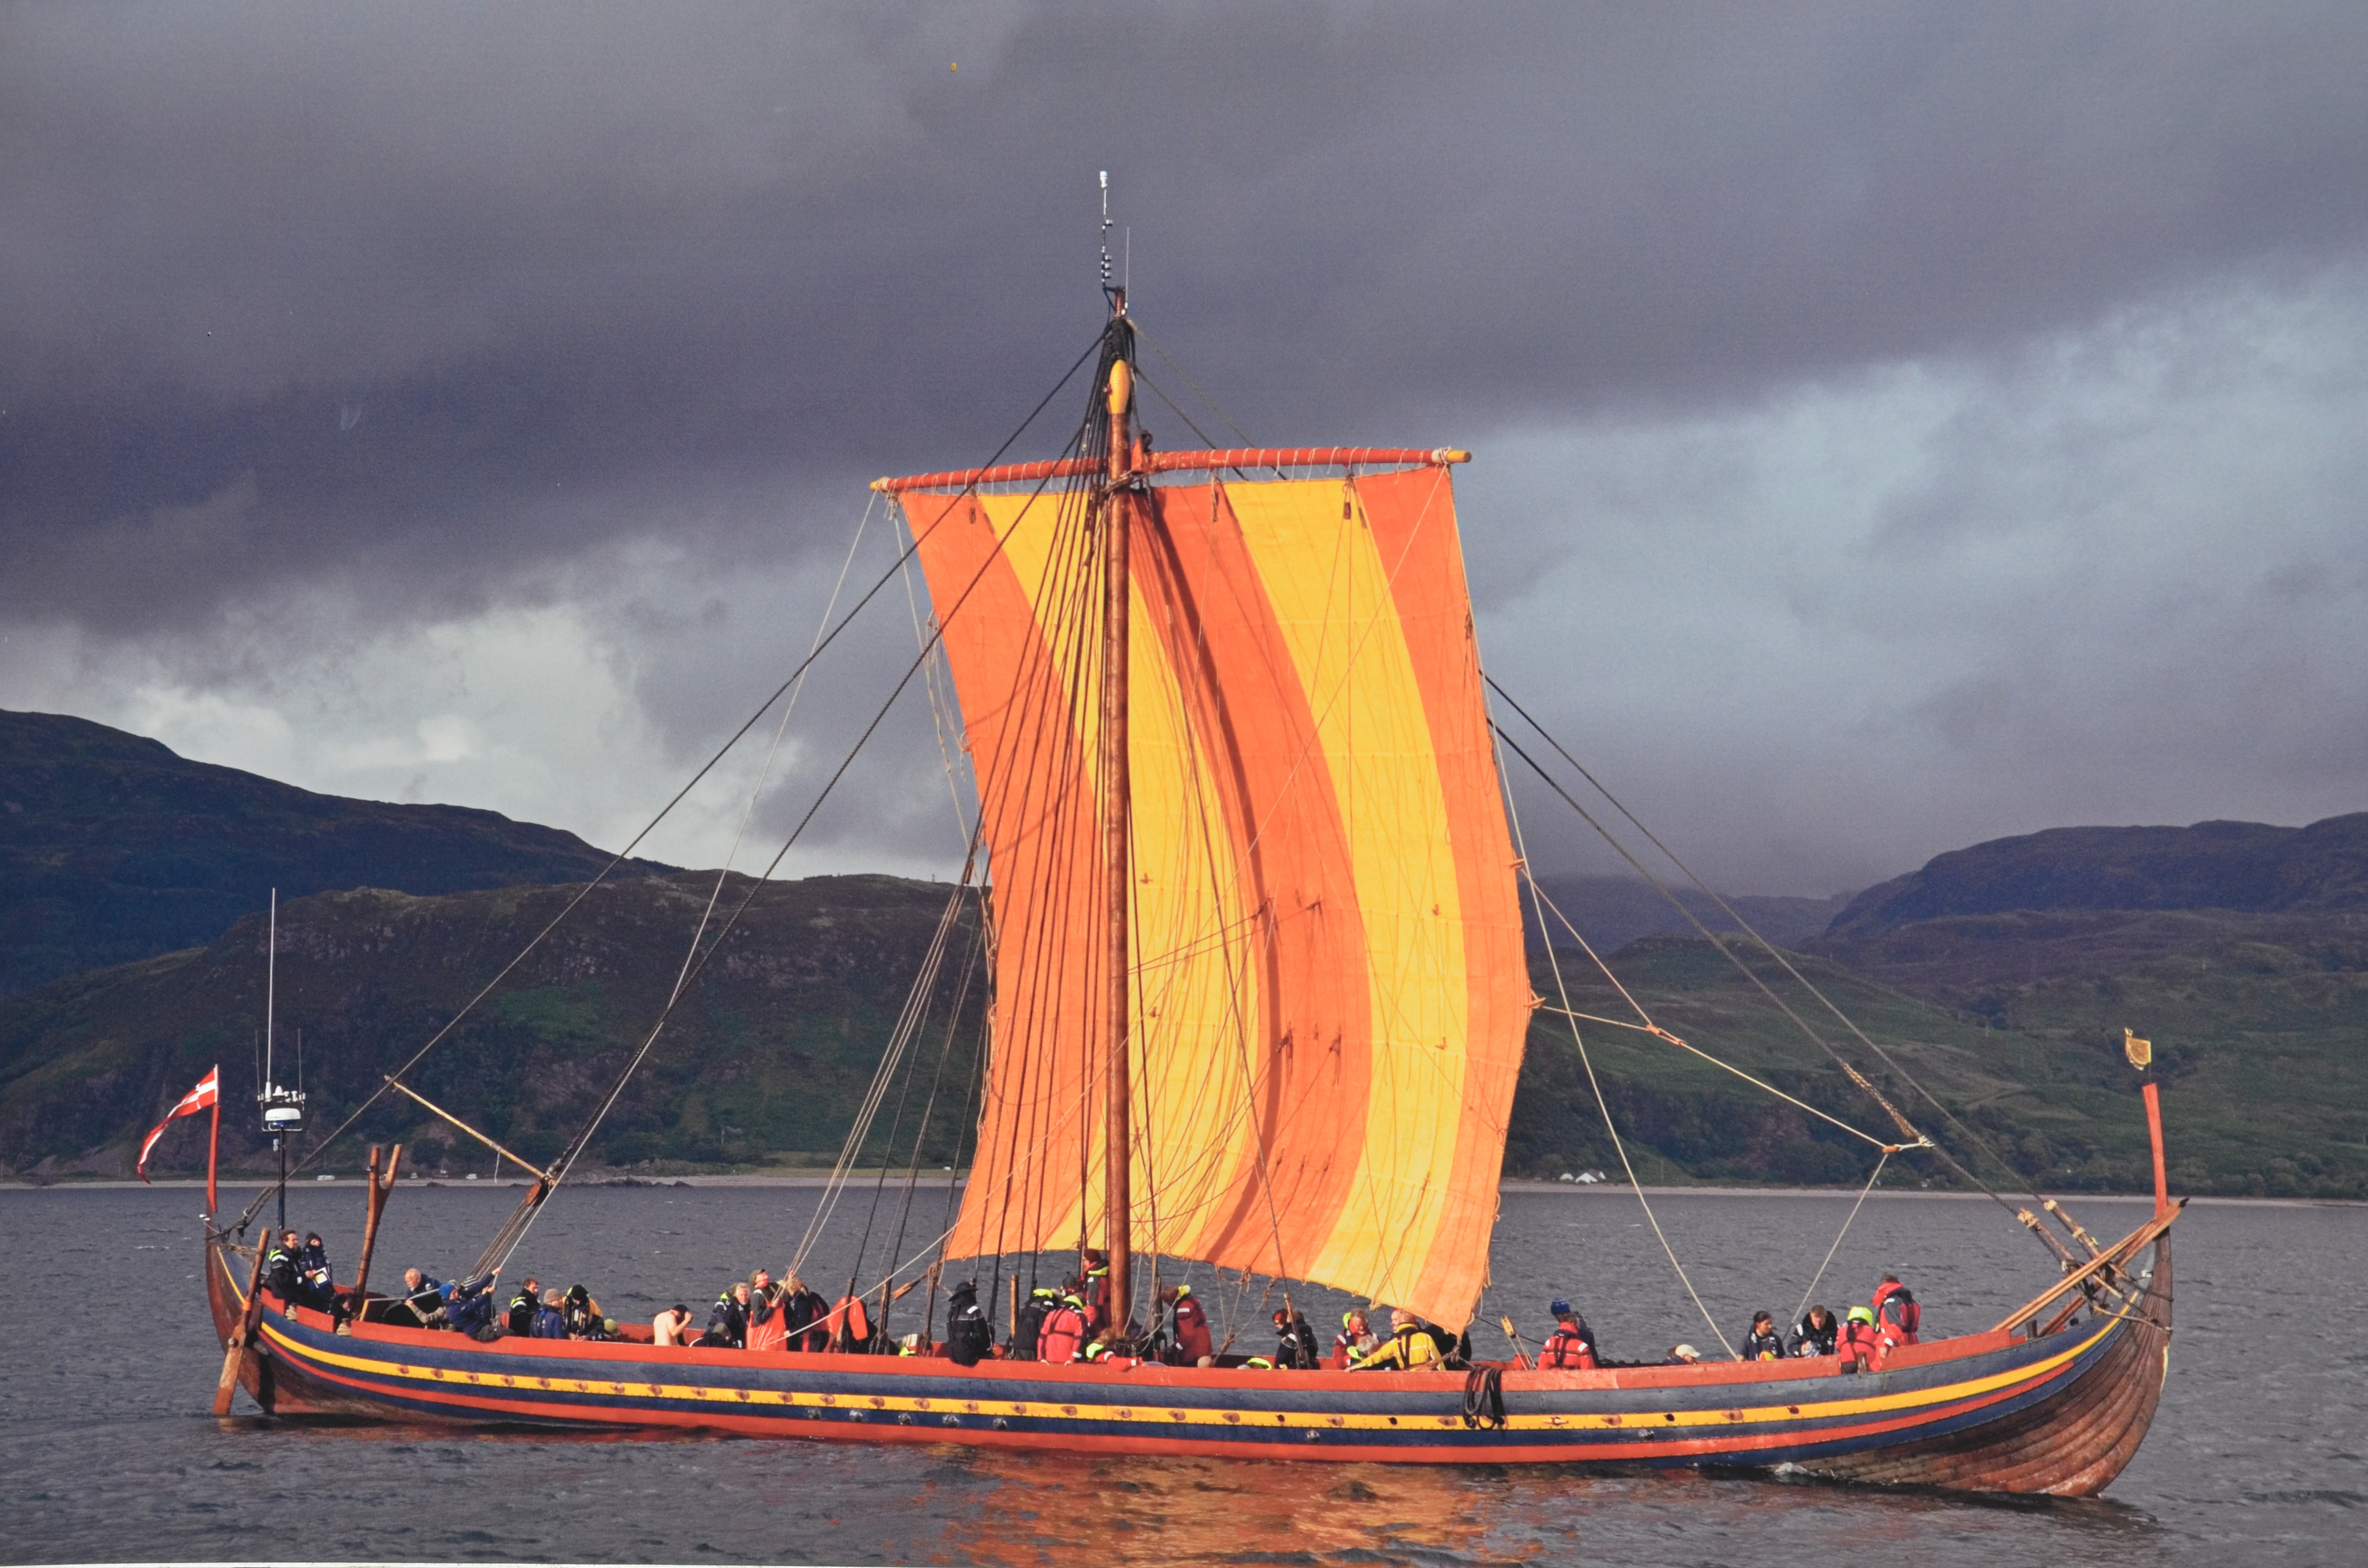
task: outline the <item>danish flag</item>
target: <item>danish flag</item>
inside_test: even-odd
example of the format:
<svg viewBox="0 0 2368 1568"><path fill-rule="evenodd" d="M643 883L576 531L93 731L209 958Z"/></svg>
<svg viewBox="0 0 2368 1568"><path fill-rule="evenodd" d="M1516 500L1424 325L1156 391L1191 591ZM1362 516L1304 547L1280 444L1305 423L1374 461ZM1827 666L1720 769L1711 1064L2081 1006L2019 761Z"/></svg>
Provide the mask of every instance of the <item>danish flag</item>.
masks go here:
<svg viewBox="0 0 2368 1568"><path fill-rule="evenodd" d="M145 1166L151 1151L174 1119L218 1106L219 1085L219 1066L210 1071L173 1108L163 1120L147 1135L141 1147L137 1164L138 1173L142 1181L146 1183Z"/></svg>

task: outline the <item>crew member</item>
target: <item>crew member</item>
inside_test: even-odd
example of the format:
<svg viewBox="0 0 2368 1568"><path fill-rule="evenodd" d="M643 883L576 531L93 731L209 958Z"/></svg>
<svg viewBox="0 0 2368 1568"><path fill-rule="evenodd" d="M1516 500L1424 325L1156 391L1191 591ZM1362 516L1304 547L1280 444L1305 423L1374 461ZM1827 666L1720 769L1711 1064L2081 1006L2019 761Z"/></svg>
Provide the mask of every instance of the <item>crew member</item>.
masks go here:
<svg viewBox="0 0 2368 1568"><path fill-rule="evenodd" d="M1059 1303L1059 1291L1038 1286L1030 1290L1028 1300L1017 1312L1010 1353L1013 1359L1026 1361L1037 1359L1038 1346L1042 1325L1047 1316Z"/></svg>
<svg viewBox="0 0 2368 1568"><path fill-rule="evenodd" d="M1664 1364L1673 1366L1700 1364L1702 1353L1691 1344L1680 1343L1673 1347Z"/></svg>
<svg viewBox="0 0 2368 1568"><path fill-rule="evenodd" d="M1394 1309L1392 1315L1393 1335L1350 1367L1350 1370L1416 1369L1437 1363L1440 1354L1439 1346L1416 1314L1405 1309Z"/></svg>
<svg viewBox="0 0 2368 1568"><path fill-rule="evenodd" d="M308 1233L297 1256L298 1299L302 1304L325 1312L334 1311L336 1301L331 1266L326 1256L324 1244L319 1233Z"/></svg>
<svg viewBox="0 0 2368 1568"><path fill-rule="evenodd" d="M946 1345L946 1357L960 1365L970 1368L987 1357L993 1347L992 1325L976 1301L976 1284L966 1279L954 1286L951 1291Z"/></svg>
<svg viewBox="0 0 2368 1568"><path fill-rule="evenodd" d="M507 1305L505 1324L512 1335L529 1336L536 1335L536 1321L542 1305L542 1294L539 1280L532 1276L523 1279L519 1288Z"/></svg>
<svg viewBox="0 0 2368 1568"><path fill-rule="evenodd" d="M760 1268L755 1271L751 1278L746 1347L752 1351L779 1352L785 1347L787 1335L783 1306L784 1290L773 1282L770 1273Z"/></svg>
<svg viewBox="0 0 2368 1568"><path fill-rule="evenodd" d="M1314 1332L1301 1312L1292 1308L1278 1309L1271 1316L1278 1338L1275 1365L1285 1369L1315 1369L1322 1364Z"/></svg>
<svg viewBox="0 0 2368 1568"><path fill-rule="evenodd" d="M449 1320L446 1306L446 1287L416 1267L409 1267L404 1270L404 1296L397 1311L407 1312L413 1321L408 1326L440 1328L448 1325Z"/></svg>
<svg viewBox="0 0 2368 1568"><path fill-rule="evenodd" d="M1872 1298L1871 1308L1875 1319L1877 1332L1886 1348L1918 1344L1920 1325L1920 1310L1912 1294L1895 1274L1885 1273Z"/></svg>
<svg viewBox="0 0 2368 1568"><path fill-rule="evenodd" d="M1755 1313L1748 1331L1741 1345L1738 1358L1745 1361L1770 1361L1782 1358L1784 1352L1783 1340L1775 1328L1772 1313L1762 1310Z"/></svg>
<svg viewBox="0 0 2368 1568"><path fill-rule="evenodd" d="M1328 1365L1334 1369L1345 1369L1372 1350L1379 1342L1370 1329L1366 1314L1361 1309L1350 1309L1342 1314L1342 1330L1336 1335Z"/></svg>
<svg viewBox="0 0 2368 1568"><path fill-rule="evenodd" d="M1838 1336L1837 1352L1848 1371L1853 1364L1862 1369L1871 1369L1880 1363L1884 1346L1875 1326L1873 1311L1868 1306L1851 1306Z"/></svg>
<svg viewBox="0 0 2368 1568"><path fill-rule="evenodd" d="M1186 1367L1204 1367L1213 1365L1213 1343L1205 1312L1188 1284L1181 1283L1162 1288L1159 1299L1171 1309L1174 1326L1171 1354L1174 1364Z"/></svg>
<svg viewBox="0 0 2368 1568"><path fill-rule="evenodd" d="M568 1335L572 1338L600 1340L611 1337L612 1326L604 1317L600 1306L581 1283L569 1287L564 1299Z"/></svg>
<svg viewBox="0 0 2368 1568"><path fill-rule="evenodd" d="M1099 1249L1086 1249L1082 1254L1083 1270L1078 1291L1089 1334L1102 1334L1110 1329L1110 1288L1107 1254Z"/></svg>
<svg viewBox="0 0 2368 1568"><path fill-rule="evenodd" d="M567 1324L564 1294L556 1288L552 1288L542 1296L532 1319L531 1333L534 1337L549 1339L564 1339L568 1337Z"/></svg>
<svg viewBox="0 0 2368 1568"><path fill-rule="evenodd" d="M477 1337L492 1328L495 1316L494 1287L499 1272L498 1267L487 1275L445 1286L442 1291L449 1325L453 1331Z"/></svg>
<svg viewBox="0 0 2368 1568"><path fill-rule="evenodd" d="M268 1287L286 1303L296 1304L299 1301L301 1286L299 1258L301 1248L298 1233L291 1230L283 1232L279 1240L269 1244L265 1258L265 1280Z"/></svg>
<svg viewBox="0 0 2368 1568"><path fill-rule="evenodd" d="M1811 1358L1836 1355L1839 1324L1829 1310L1821 1303L1811 1307L1800 1320L1788 1343L1788 1355L1797 1358Z"/></svg>
<svg viewBox="0 0 2368 1568"><path fill-rule="evenodd" d="M655 1314L653 1320L653 1344L662 1347L681 1347L684 1343L683 1337L693 1316L687 1306L677 1303Z"/></svg>
<svg viewBox="0 0 2368 1568"><path fill-rule="evenodd" d="M1059 1298L1043 1317L1036 1340L1037 1360L1049 1363L1065 1363L1076 1360L1087 1336L1083 1301L1077 1294L1072 1293Z"/></svg>
<svg viewBox="0 0 2368 1568"><path fill-rule="evenodd" d="M793 1272L788 1275L782 1286L786 1293L783 1308L788 1350L815 1354L826 1348L828 1304Z"/></svg>
<svg viewBox="0 0 2368 1568"><path fill-rule="evenodd" d="M1557 1325L1541 1348L1538 1363L1541 1369L1596 1369L1599 1365L1597 1347L1590 1328L1566 1300L1555 1299L1549 1307Z"/></svg>
<svg viewBox="0 0 2368 1568"><path fill-rule="evenodd" d="M737 1282L720 1295L711 1312L711 1318L700 1343L717 1347L746 1348L752 1295L748 1283Z"/></svg>

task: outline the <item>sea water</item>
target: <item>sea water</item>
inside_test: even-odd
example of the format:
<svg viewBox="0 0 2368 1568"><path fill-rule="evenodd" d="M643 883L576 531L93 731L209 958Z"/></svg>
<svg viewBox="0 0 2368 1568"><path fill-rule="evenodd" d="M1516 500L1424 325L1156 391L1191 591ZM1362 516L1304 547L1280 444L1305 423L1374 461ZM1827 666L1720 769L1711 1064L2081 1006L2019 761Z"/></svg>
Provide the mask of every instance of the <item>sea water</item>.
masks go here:
<svg viewBox="0 0 2368 1568"><path fill-rule="evenodd" d="M2146 1445L2101 1500L1984 1499L1771 1478L1077 1457L696 1437L570 1438L284 1422L209 1415L220 1363L199 1275L196 1193L181 1189L0 1189L0 1215L16 1276L13 1345L0 1369L0 1562L191 1559L1042 1563L1099 1562L1468 1564L1591 1561L1657 1564L1814 1564L1883 1560L1931 1568L2012 1563L2313 1563L2368 1562L2368 1337L2358 1323L2368 1291L2368 1210L2294 1205L2196 1205L2177 1224L2177 1325L2168 1390ZM1755 1309L1790 1315L1850 1209L1852 1196L1660 1195L1653 1211L1712 1321L1696 1309L1632 1191L1508 1192L1474 1347L1502 1354L1501 1313L1534 1346L1555 1295L1578 1304L1611 1355L1634 1359L1739 1336ZM721 1287L759 1265L779 1270L806 1233L817 1194L796 1187L570 1188L547 1210L506 1277L588 1285L612 1316L643 1318L679 1300L703 1317ZM2053 1264L2010 1216L1985 1200L1884 1195L1864 1205L1814 1295L1839 1312L1896 1270L1923 1302L1926 1335L1985 1329L2051 1279ZM372 1278L391 1284L407 1263L447 1276L480 1249L518 1189L406 1184L390 1203ZM945 1188L850 1194L808 1256L808 1278L836 1295L869 1222L867 1284L902 1224L906 1256L943 1229ZM364 1200L349 1179L294 1189L290 1222L322 1231L348 1278ZM1189 1276L1238 1349L1264 1350L1276 1294L1196 1268ZM2118 1235L2144 1219L2144 1205L2090 1199L2073 1207L2093 1232ZM1321 1291L1295 1301L1327 1337L1342 1301ZM892 1333L919 1326L918 1292L896 1309Z"/></svg>

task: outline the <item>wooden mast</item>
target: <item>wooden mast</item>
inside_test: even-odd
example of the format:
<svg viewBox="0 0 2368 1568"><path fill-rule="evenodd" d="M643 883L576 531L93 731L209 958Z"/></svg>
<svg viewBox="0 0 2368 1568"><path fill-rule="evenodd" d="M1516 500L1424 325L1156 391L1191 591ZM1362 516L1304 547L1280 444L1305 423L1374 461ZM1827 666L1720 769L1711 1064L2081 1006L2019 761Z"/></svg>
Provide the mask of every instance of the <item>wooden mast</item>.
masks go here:
<svg viewBox="0 0 2368 1568"><path fill-rule="evenodd" d="M1107 1033L1105 1151L1105 1202L1110 1320L1103 1332L1112 1337L1127 1333L1131 1312L1131 1108L1128 1064L1131 964L1131 790L1127 691L1129 672L1130 538L1138 495L1134 444L1131 429L1132 378L1123 288L1112 291L1111 355L1107 388L1109 489L1104 508L1104 611L1100 722L1107 913Z"/></svg>

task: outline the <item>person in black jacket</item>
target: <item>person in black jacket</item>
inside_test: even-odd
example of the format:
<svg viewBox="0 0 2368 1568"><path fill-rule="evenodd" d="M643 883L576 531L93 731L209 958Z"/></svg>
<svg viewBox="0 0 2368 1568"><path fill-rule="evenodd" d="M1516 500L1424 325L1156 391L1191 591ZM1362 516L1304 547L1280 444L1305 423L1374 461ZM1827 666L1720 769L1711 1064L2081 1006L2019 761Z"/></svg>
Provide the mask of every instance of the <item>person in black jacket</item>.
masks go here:
<svg viewBox="0 0 2368 1568"><path fill-rule="evenodd" d="M325 1312L334 1311L336 1305L336 1296L333 1281L333 1271L325 1252L324 1242L318 1233L308 1233L297 1256L297 1299L302 1304Z"/></svg>
<svg viewBox="0 0 2368 1568"><path fill-rule="evenodd" d="M712 1311L708 1326L697 1343L712 1347L745 1348L749 1318L750 1287L743 1280L722 1293Z"/></svg>
<svg viewBox="0 0 2368 1568"><path fill-rule="evenodd" d="M1786 1353L1784 1341L1775 1329L1772 1313L1763 1311L1755 1313L1748 1331L1739 1348L1738 1359L1748 1362L1781 1359Z"/></svg>
<svg viewBox="0 0 2368 1568"><path fill-rule="evenodd" d="M782 1285L786 1293L783 1303L787 1338L785 1349L794 1352L820 1352L825 1346L825 1331L822 1324L828 1312L828 1302L805 1284L800 1277L791 1272Z"/></svg>
<svg viewBox="0 0 2368 1568"><path fill-rule="evenodd" d="M285 1231L279 1241L268 1243L265 1260L264 1276L266 1286L285 1302L295 1304L301 1301L300 1244L297 1232Z"/></svg>
<svg viewBox="0 0 2368 1568"><path fill-rule="evenodd" d="M1813 1358L1835 1355L1839 1324L1827 1307L1819 1304L1811 1307L1800 1320L1787 1345L1787 1354L1795 1358Z"/></svg>
<svg viewBox="0 0 2368 1568"><path fill-rule="evenodd" d="M1043 1322L1048 1313L1060 1304L1060 1292L1052 1289L1040 1287L1030 1291L1029 1299L1019 1310L1009 1353L1011 1359L1032 1362L1038 1356L1038 1342Z"/></svg>
<svg viewBox="0 0 2368 1568"><path fill-rule="evenodd" d="M974 1366L988 1354L993 1343L992 1325L976 1301L976 1285L965 1279L951 1290L946 1346L947 1357L961 1366Z"/></svg>
<svg viewBox="0 0 2368 1568"><path fill-rule="evenodd" d="M529 1276L522 1281L518 1290L507 1304L506 1315L506 1327L510 1335L518 1336L532 1336L535 1333L537 1317L542 1306L541 1289L537 1278Z"/></svg>
<svg viewBox="0 0 2368 1568"><path fill-rule="evenodd" d="M1275 1363L1280 1368L1290 1369L1316 1369L1322 1365L1322 1355L1316 1344L1315 1333L1301 1312L1293 1309L1279 1309L1273 1314L1273 1322L1278 1337Z"/></svg>

